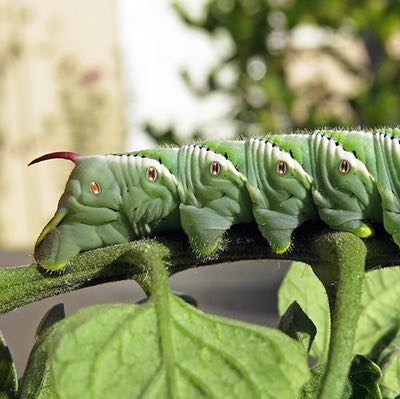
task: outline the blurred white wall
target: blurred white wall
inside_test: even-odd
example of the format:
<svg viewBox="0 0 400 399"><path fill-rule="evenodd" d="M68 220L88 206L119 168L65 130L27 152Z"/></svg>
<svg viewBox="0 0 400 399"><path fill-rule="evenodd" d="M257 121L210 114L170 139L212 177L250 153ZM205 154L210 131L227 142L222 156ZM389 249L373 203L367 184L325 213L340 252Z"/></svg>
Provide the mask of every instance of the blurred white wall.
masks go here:
<svg viewBox="0 0 400 399"><path fill-rule="evenodd" d="M231 100L220 95L204 100L195 97L185 85L180 76L180 71L185 68L189 69L194 83L200 84L204 81L206 71L230 50L230 44L226 37L221 36L213 40L203 33L186 27L173 10L170 0L155 0L141 1L119 0L119 29L127 103L127 118L129 126L129 149L142 148L153 144L142 130L143 122L149 121L159 128L174 126L183 137L189 137L195 128L209 129L213 136L229 136L232 132L232 126L222 117L231 106ZM186 4L194 14L201 15L203 1L186 1Z"/></svg>
<svg viewBox="0 0 400 399"><path fill-rule="evenodd" d="M51 161L29 168L25 167L32 159L47 152L65 150L88 153L123 151L125 147L122 112L123 102L119 60L117 56L116 1L110 0L82 0L78 2L68 2L64 0L43 0L32 2L28 0L0 0L0 246L8 248L26 247L31 249L36 238L56 208L58 199L64 187L71 165L65 161Z"/></svg>

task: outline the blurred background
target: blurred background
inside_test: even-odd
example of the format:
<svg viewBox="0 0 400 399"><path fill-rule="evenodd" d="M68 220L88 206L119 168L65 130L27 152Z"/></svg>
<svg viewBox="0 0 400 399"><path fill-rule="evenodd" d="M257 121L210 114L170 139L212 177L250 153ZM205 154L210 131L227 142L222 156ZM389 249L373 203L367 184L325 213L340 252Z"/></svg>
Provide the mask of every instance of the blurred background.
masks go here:
<svg viewBox="0 0 400 399"><path fill-rule="evenodd" d="M27 168L28 161L50 151L68 150L86 154L121 152L162 144L181 144L208 137L230 138L259 135L269 131L285 131L323 127L373 127L398 125L400 118L400 3L388 0L370 0L358 2L303 0L150 0L143 2L124 0L83 0L72 2L61 0L0 0L0 266L9 266L30 263L33 244L42 228L52 215L72 165L63 161L54 161ZM277 320L275 290L287 267L285 262L268 264L235 264L189 271L175 277L172 282L174 288L194 295L204 310L257 323L273 325ZM119 301L133 302L144 297L137 286L129 281L84 290L30 305L0 317L0 327L10 345L19 369L23 370L39 319L50 305L64 301L69 312L92 303Z"/></svg>

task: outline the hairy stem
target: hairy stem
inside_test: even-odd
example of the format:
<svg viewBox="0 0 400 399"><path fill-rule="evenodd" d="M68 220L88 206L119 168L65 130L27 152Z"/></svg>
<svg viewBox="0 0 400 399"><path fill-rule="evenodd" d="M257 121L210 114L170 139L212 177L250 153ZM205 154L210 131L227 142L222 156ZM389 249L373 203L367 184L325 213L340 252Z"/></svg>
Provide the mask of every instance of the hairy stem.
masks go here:
<svg viewBox="0 0 400 399"><path fill-rule="evenodd" d="M176 398L178 390L173 345L171 333L172 329L172 318L169 300L172 293L169 286L168 275L166 267L167 259L169 254L165 246L153 244L132 251L124 256L124 261L133 264L138 265L142 268L143 272L137 279L139 283L147 294L150 296L150 300L154 300L157 315L158 331L164 332L158 337L161 356L163 360L166 372L166 379L169 393L168 397Z"/></svg>
<svg viewBox="0 0 400 399"><path fill-rule="evenodd" d="M324 285L328 296L331 315L331 335L327 365L320 389L319 399L342 398L348 373L353 356L353 347L360 310L363 281L365 273L365 264L367 252L366 247L362 241L349 233L341 233L340 237L328 234L314 243L315 251L325 255L325 262L317 262L312 265L313 269Z"/></svg>
<svg viewBox="0 0 400 399"><path fill-rule="evenodd" d="M10 268L0 268L0 314L38 300L74 290L107 282L135 278L149 296L151 289L150 281L139 260L139 255L145 251L160 253L168 258L168 273L171 275L187 269L200 266L245 260L258 259L274 259L297 260L310 264L318 264L325 265L326 255L323 246L318 250L318 240L329 236L333 240L340 240L341 236L349 237L349 233L333 232L326 229L307 226L296 231L294 250L281 256L274 254L269 248L267 243L262 237L256 227L248 225L234 227L227 236L225 247L211 258L199 259L190 251L186 237L182 234L170 234L158 239L147 239L86 252L78 255L72 261L72 268L62 275L47 275L35 264ZM366 241L367 251L366 267L369 269L379 267L400 265L400 251L385 234L381 233Z"/></svg>

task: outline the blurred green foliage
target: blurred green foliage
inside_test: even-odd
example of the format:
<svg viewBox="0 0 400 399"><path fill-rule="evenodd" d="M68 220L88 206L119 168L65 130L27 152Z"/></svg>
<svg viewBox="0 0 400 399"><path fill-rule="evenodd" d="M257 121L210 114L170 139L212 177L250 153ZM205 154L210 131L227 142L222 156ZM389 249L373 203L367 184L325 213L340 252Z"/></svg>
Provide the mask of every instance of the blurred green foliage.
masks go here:
<svg viewBox="0 0 400 399"><path fill-rule="evenodd" d="M223 58L209 71L205 84L201 87L194 85L190 78L190 71L183 71L182 76L195 95L203 97L218 93L230 96L234 104L226 118L234 122L238 135L252 135L265 131L311 128L325 126L367 126L398 125L400 121L400 1L376 0L345 2L341 0L322 1L316 0L208 0L202 16L191 16L180 1L172 4L180 17L189 27L199 30L215 38L223 36L233 44L230 53ZM171 141L180 141L174 131L170 129L167 133ZM163 137L163 133L149 126L154 138ZM228 73L232 77L226 82ZM195 132L200 138L203 133Z"/></svg>

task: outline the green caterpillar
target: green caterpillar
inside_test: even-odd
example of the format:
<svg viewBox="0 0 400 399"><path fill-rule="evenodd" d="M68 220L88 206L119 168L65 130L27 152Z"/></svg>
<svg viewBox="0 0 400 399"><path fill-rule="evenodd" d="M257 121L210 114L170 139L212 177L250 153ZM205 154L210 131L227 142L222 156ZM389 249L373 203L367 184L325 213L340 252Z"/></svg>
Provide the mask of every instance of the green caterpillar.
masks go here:
<svg viewBox="0 0 400 399"><path fill-rule="evenodd" d="M85 156L65 152L48 154L33 160L31 164L48 159L61 158L72 160L76 165L71 174L54 216L42 231L35 245L34 256L39 265L48 270L54 271L64 269L72 257L82 251L130 241L145 236L157 235L182 228L188 237L193 251L200 256L209 256L216 251L224 234L232 225L255 222L274 252L281 254L290 249L292 232L305 221L320 219L332 229L351 232L362 238L368 238L373 232L366 222L380 222L400 247L400 129L383 129L374 131L358 131L318 130L311 133L299 134L268 135L262 138L234 141L212 140L179 148L160 148L125 154Z"/></svg>

